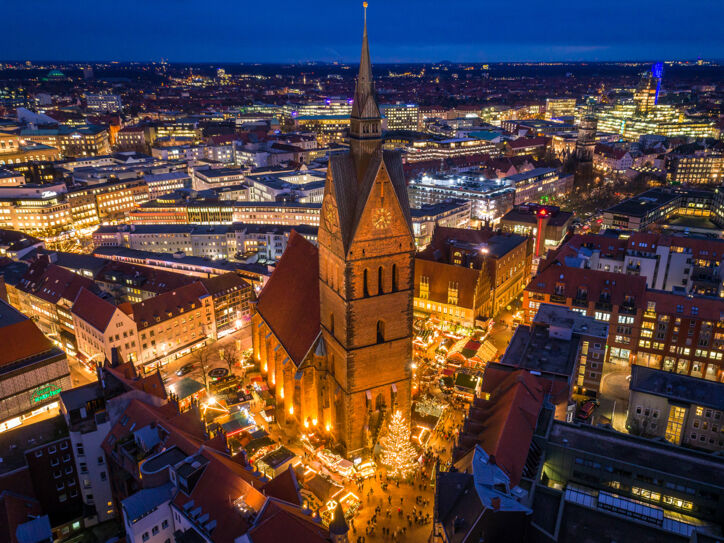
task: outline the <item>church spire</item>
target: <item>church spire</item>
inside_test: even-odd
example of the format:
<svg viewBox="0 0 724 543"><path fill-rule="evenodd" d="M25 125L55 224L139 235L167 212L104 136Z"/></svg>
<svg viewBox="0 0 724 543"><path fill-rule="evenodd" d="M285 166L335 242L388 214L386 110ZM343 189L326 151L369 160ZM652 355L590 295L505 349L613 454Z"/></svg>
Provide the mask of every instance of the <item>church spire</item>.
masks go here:
<svg viewBox="0 0 724 543"><path fill-rule="evenodd" d="M355 161L358 180L362 179L371 156L379 147L381 139L381 116L375 96L368 42L367 25L367 2L363 2L364 14L364 21L362 47L359 71L356 84L350 120L350 149Z"/></svg>

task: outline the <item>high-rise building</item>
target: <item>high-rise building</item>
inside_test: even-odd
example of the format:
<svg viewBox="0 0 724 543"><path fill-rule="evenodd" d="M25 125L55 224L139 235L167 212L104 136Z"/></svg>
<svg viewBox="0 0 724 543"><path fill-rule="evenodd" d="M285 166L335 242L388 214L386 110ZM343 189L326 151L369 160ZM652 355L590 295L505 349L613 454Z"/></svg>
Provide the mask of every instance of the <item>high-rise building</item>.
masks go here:
<svg viewBox="0 0 724 543"><path fill-rule="evenodd" d="M421 123L421 119L419 106L415 104L396 104L385 106L382 108L386 121L386 128L391 131L396 130L403 130L416 131L420 129Z"/></svg>
<svg viewBox="0 0 724 543"><path fill-rule="evenodd" d="M596 116L589 112L581 118L575 148L576 164L575 187L582 187L587 185L591 182L593 175L593 159L596 142L597 120Z"/></svg>
<svg viewBox="0 0 724 543"><path fill-rule="evenodd" d="M645 73L642 77L634 93L634 102L636 106L635 114L638 116L647 116L654 108L657 105L660 91L663 73L663 64L657 63L652 66L651 70Z"/></svg>
<svg viewBox="0 0 724 543"><path fill-rule="evenodd" d="M547 120L567 116L572 116L575 114L576 98L547 98L545 106L545 116Z"/></svg>

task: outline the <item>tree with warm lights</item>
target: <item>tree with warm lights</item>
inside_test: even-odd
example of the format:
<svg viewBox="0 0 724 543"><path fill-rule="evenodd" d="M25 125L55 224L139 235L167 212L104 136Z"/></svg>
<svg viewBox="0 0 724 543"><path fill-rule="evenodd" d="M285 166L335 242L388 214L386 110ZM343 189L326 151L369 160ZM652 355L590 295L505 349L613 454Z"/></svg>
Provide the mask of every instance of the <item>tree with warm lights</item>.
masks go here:
<svg viewBox="0 0 724 543"><path fill-rule="evenodd" d="M418 454L411 442L411 433L407 422L399 410L394 413L389 423L386 435L380 439L380 445L382 449L381 463L387 467L389 476L405 478L413 473L417 466L417 462Z"/></svg>

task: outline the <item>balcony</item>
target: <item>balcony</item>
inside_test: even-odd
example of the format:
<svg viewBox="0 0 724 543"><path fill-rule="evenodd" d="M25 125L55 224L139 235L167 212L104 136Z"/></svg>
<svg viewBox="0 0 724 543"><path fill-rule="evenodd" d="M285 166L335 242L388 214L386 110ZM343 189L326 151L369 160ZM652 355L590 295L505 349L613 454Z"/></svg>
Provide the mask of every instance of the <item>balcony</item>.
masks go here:
<svg viewBox="0 0 724 543"><path fill-rule="evenodd" d="M608 311L612 311L612 307L613 307L610 301L597 301L595 305L595 309L600 310Z"/></svg>
<svg viewBox="0 0 724 543"><path fill-rule="evenodd" d="M564 295L556 294L551 294L550 297L550 302L553 303L565 304L566 302L566 298Z"/></svg>
<svg viewBox="0 0 724 543"><path fill-rule="evenodd" d="M572 304L574 307L587 308L588 308L588 299L586 298L577 298L579 297L572 299Z"/></svg>

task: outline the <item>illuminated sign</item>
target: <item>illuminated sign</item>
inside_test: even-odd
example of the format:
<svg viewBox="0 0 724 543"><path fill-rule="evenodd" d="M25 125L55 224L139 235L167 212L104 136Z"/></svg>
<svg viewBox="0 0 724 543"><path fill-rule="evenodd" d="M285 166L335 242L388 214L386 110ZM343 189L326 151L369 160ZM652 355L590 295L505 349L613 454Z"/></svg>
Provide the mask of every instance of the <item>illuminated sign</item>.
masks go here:
<svg viewBox="0 0 724 543"><path fill-rule="evenodd" d="M31 399L33 403L38 403L53 397L59 395L62 390L61 387L54 385L50 384L45 386L39 387L32 392Z"/></svg>

